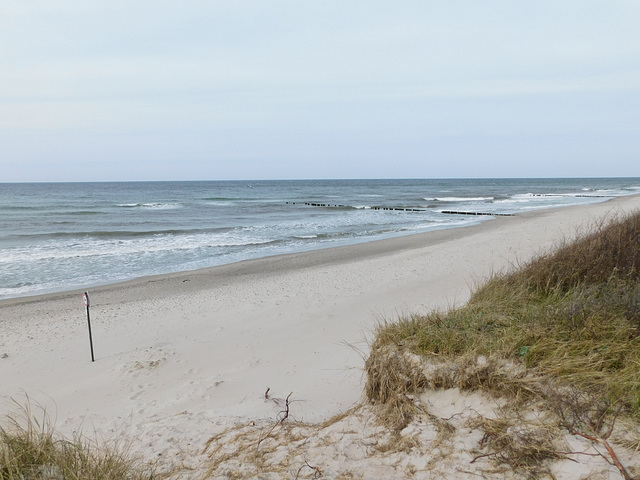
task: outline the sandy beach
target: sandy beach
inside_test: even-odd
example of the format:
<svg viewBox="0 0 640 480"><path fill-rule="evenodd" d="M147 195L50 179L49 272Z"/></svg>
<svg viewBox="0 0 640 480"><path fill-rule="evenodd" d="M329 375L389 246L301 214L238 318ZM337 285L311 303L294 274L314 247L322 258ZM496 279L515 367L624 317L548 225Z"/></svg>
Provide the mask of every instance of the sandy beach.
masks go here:
<svg viewBox="0 0 640 480"><path fill-rule="evenodd" d="M580 229L605 217L640 208L640 196L630 196L592 205L540 211L492 220L479 225L329 249L266 258L190 272L148 278L90 289L91 315L95 362L91 362L86 314L81 291L0 301L0 394L3 414L12 411L12 399L23 404L26 396L46 408L61 433L81 432L110 439L123 434L139 443L133 450L152 458L162 457L194 466L208 439L236 423L274 420L283 406L266 399L283 399L291 393L291 418L315 424L349 409L362 401L363 368L368 342L378 321L395 319L399 315L446 308L466 302L472 287L495 272L511 267L577 233Z"/></svg>

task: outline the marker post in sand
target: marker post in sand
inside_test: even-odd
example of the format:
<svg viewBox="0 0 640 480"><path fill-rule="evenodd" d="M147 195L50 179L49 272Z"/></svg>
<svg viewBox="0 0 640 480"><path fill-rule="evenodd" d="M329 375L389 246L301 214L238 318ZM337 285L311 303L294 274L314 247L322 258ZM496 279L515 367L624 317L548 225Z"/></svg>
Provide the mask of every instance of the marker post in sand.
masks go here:
<svg viewBox="0 0 640 480"><path fill-rule="evenodd" d="M83 299L86 309L88 325L89 336L92 362L95 362L94 355L91 329L90 316L90 301L88 292L84 292L83 295Z"/></svg>

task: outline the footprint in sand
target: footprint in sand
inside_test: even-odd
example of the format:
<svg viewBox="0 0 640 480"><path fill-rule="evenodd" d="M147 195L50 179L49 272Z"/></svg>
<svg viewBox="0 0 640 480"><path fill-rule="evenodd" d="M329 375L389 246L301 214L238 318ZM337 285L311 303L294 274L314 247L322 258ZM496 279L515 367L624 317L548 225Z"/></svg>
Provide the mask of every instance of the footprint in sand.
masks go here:
<svg viewBox="0 0 640 480"><path fill-rule="evenodd" d="M125 373L131 375L136 376L150 372L155 370L168 360L167 358L174 356L175 352L169 347L164 345L159 347L152 347L142 350L137 350L129 356L129 360L122 367Z"/></svg>
<svg viewBox="0 0 640 480"><path fill-rule="evenodd" d="M136 400L142 396L151 385L150 384L146 385L140 385L142 384L138 385L137 384L138 391L129 397L130 400Z"/></svg>

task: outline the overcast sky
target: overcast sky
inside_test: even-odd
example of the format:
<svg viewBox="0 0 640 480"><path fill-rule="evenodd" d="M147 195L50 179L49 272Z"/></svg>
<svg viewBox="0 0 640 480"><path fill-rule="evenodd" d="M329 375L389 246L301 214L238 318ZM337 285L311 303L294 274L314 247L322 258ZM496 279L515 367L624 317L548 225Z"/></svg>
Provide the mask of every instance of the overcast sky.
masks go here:
<svg viewBox="0 0 640 480"><path fill-rule="evenodd" d="M640 1L539 1L395 1L144 0L72 1L0 0L0 181L56 181L234 179L640 176Z"/></svg>

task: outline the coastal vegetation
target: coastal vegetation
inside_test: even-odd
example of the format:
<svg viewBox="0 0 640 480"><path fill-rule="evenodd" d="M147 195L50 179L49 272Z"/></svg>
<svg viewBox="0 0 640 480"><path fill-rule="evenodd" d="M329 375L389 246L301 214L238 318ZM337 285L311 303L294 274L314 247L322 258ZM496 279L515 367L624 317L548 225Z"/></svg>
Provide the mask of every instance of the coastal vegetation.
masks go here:
<svg viewBox="0 0 640 480"><path fill-rule="evenodd" d="M572 434L591 439L611 448L609 440L616 423L627 419L637 425L640 413L640 213L597 224L570 241L507 273L498 274L477 288L466 305L449 311L410 316L379 325L366 366L368 398L384 410L383 417L389 426L399 431L409 423L416 412L414 397L426 389L458 388L462 390L478 390L509 399L511 414L534 403L555 415L555 424ZM502 460L529 464L556 455L554 448L542 449L539 437L529 450L500 456ZM616 441L639 451L640 435L636 432ZM494 446L494 453L508 451L504 436L486 432L487 440L501 438ZM515 421L501 427L502 434Z"/></svg>
<svg viewBox="0 0 640 480"><path fill-rule="evenodd" d="M24 405L16 404L16 414L7 416L0 429L0 480L97 480L151 480L155 478L150 468L128 454L128 450L120 445L94 441L79 435L71 441L55 431L46 410L37 406L33 407L28 398Z"/></svg>

